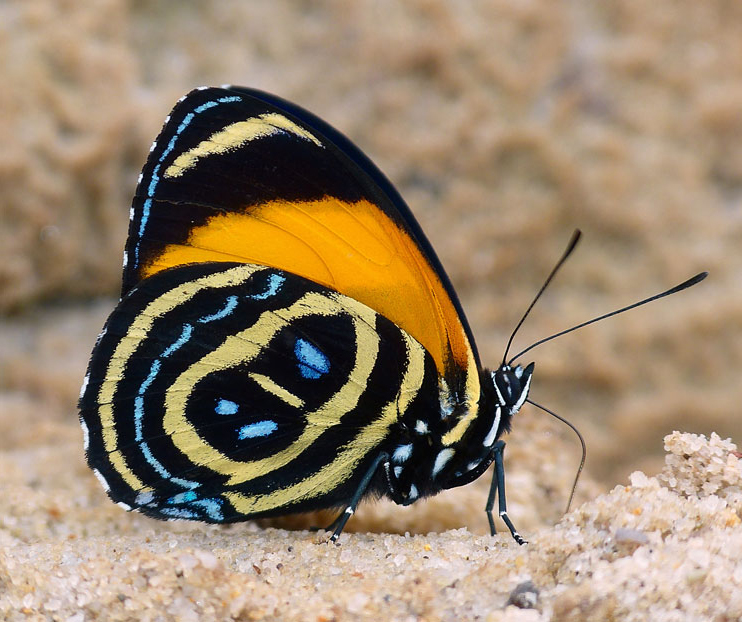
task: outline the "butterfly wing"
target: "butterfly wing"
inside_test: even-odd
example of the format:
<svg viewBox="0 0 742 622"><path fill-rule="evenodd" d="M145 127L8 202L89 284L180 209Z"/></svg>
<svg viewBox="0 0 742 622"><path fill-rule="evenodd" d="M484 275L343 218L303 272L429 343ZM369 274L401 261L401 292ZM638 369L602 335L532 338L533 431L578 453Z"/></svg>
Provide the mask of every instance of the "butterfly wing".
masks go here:
<svg viewBox="0 0 742 622"><path fill-rule="evenodd" d="M88 461L114 501L158 518L185 518L219 522L335 506L348 501L368 466L381 451L390 452L394 428L403 416L427 416L436 405L437 372L431 356L410 336L364 304L303 278L264 266L223 262L195 264L159 271L131 290L112 313L94 349L80 402Z"/></svg>
<svg viewBox="0 0 742 622"><path fill-rule="evenodd" d="M250 89L229 87L197 89L182 99L172 111L145 165L133 205L125 259L123 294L147 276L175 266L208 261L234 261L266 265L294 273L364 303L409 333L430 352L440 373L464 401L475 402L479 396L477 355L464 313L437 257L403 200L381 172L344 136L306 110L274 96Z"/></svg>

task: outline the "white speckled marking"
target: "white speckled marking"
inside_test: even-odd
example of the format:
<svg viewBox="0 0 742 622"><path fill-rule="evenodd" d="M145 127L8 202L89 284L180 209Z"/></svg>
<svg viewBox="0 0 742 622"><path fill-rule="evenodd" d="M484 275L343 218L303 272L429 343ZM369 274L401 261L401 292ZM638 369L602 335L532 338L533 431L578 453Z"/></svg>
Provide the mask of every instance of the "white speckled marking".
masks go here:
<svg viewBox="0 0 742 622"><path fill-rule="evenodd" d="M502 410L500 406L497 406L496 410L496 414L491 428L483 442L483 447L490 447L494 443L499 426L501 415Z"/></svg>
<svg viewBox="0 0 742 622"><path fill-rule="evenodd" d="M434 479L447 463L454 455L454 450L451 448L444 448L437 454L432 471L432 476Z"/></svg>
<svg viewBox="0 0 742 622"><path fill-rule="evenodd" d="M418 434L423 435L428 433L428 427L427 423L421 420L417 420L415 427L415 430Z"/></svg>
<svg viewBox="0 0 742 622"><path fill-rule="evenodd" d="M83 381L79 394L79 397L81 400L84 395L88 385L89 381L89 374L86 374Z"/></svg>
<svg viewBox="0 0 742 622"><path fill-rule="evenodd" d="M102 475L97 469L93 469L93 472L95 476L98 480L106 492L110 491L110 486Z"/></svg>
<svg viewBox="0 0 742 622"><path fill-rule="evenodd" d="M83 433L83 443L84 451L87 452L89 445L89 431L87 426L84 421L81 420L81 425Z"/></svg>
<svg viewBox="0 0 742 622"><path fill-rule="evenodd" d="M409 458L412 453L413 446L410 442L410 444L402 445L396 448L392 455L392 461L398 464L405 462Z"/></svg>

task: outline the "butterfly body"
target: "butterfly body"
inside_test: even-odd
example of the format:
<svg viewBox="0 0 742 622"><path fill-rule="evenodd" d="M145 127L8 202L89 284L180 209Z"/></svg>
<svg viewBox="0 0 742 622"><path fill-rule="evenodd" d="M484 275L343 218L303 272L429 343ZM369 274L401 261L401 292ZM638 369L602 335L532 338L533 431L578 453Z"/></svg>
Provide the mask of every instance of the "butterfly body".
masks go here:
<svg viewBox="0 0 742 622"><path fill-rule="evenodd" d="M122 297L95 346L81 394L80 409L88 461L115 502L157 518L225 522L325 508L346 507L335 536L363 496L386 496L402 505L478 478L503 451L499 440L528 395L533 367L503 365L492 373L482 368L464 313L440 262L406 205L385 177L352 143L313 114L260 91L231 87L195 90L177 104L151 151L134 198L125 255Z"/></svg>

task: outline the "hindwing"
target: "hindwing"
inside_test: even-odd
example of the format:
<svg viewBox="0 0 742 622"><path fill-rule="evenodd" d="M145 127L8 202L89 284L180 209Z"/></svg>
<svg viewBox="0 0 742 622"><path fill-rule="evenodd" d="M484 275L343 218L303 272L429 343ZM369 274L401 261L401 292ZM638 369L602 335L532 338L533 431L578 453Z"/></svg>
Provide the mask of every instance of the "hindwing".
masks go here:
<svg viewBox="0 0 742 622"><path fill-rule="evenodd" d="M383 451L390 452L402 418L427 415L437 407L437 373L434 360L413 337L364 304L295 274L259 265L238 263L197 263L163 270L141 281L120 302L106 324L93 352L80 403L88 461L115 502L159 518L190 518L218 522L333 506L347 502L369 464ZM383 482L374 482L369 490L383 491Z"/></svg>

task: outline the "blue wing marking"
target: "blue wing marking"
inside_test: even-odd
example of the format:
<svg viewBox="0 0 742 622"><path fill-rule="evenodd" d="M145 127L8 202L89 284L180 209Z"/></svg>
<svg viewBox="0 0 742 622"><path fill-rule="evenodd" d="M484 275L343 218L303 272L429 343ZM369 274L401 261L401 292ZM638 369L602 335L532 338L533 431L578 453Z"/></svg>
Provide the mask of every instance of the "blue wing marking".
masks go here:
<svg viewBox="0 0 742 622"><path fill-rule="evenodd" d="M188 113L178 127L175 134L170 140L166 149L164 150L152 172L150 181L147 188L147 197L144 203L138 233L138 239L134 251L134 268L138 267L139 263L139 252L141 240L143 235L148 221L151 207L156 190L160 180L159 173L164 160L168 157L173 150L180 136L195 117L196 114L200 114L206 110L223 103L237 102L242 99L237 96L230 96L220 98L215 101L209 101L196 108L193 113Z"/></svg>
<svg viewBox="0 0 742 622"><path fill-rule="evenodd" d="M257 300L264 300L275 295L279 290L285 281L285 277L278 274L270 274L268 285L265 291L258 294L254 294L247 297Z"/></svg>
<svg viewBox="0 0 742 622"><path fill-rule="evenodd" d="M328 373L330 369L330 362L326 355L316 346L305 339L299 338L295 342L294 352L298 362L299 370L302 376L307 379L318 379L323 375Z"/></svg>
<svg viewBox="0 0 742 622"><path fill-rule="evenodd" d="M189 324L184 324L180 337L163 352L162 357L166 358L170 356L187 342L190 338L192 334L193 330L193 326Z"/></svg>
<svg viewBox="0 0 742 622"><path fill-rule="evenodd" d="M274 421L265 420L259 422L242 426L238 430L238 436L240 440L244 440L250 438L265 437L277 430L278 426Z"/></svg>
<svg viewBox="0 0 742 622"><path fill-rule="evenodd" d="M239 409L238 404L230 400L220 399L217 403L215 410L216 413L222 415L233 415L237 413Z"/></svg>
<svg viewBox="0 0 742 622"><path fill-rule="evenodd" d="M200 323L206 323L221 319L231 314L237 306L237 296L229 296L225 305L222 309L213 314L204 316L196 320Z"/></svg>

